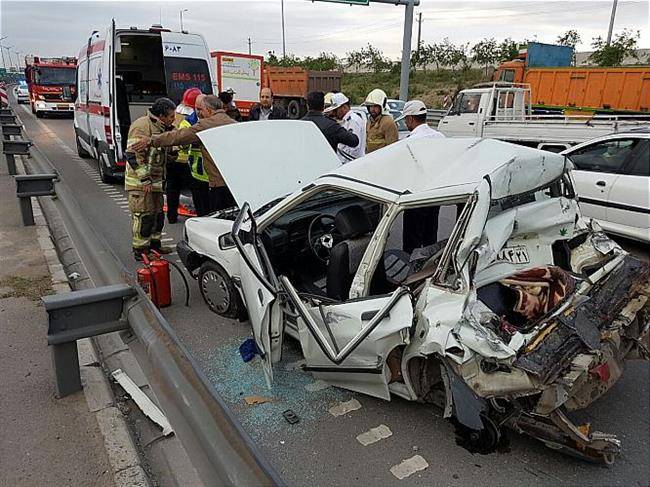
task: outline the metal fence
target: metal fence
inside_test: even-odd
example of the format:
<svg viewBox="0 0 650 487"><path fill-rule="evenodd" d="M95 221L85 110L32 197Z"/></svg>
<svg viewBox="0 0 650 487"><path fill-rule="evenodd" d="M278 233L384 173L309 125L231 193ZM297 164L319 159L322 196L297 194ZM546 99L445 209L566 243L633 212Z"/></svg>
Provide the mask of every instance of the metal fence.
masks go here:
<svg viewBox="0 0 650 487"><path fill-rule="evenodd" d="M436 127L440 121L444 116L447 112L447 110L441 109L427 109L427 123Z"/></svg>

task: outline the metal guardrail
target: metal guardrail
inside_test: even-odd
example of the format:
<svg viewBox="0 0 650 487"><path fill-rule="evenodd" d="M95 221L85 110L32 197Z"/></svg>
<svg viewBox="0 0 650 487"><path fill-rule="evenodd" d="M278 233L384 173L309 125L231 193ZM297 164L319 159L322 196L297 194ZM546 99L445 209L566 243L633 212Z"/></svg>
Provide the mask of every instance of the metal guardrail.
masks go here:
<svg viewBox="0 0 650 487"><path fill-rule="evenodd" d="M56 195L54 187L54 181L59 177L55 174L37 174L33 175L15 175L17 197L19 198L20 209L24 227L34 225L34 219L31 198L39 196L52 196Z"/></svg>
<svg viewBox="0 0 650 487"><path fill-rule="evenodd" d="M440 121L445 115L448 111L444 109L427 109L427 123L433 125L437 126Z"/></svg>
<svg viewBox="0 0 650 487"><path fill-rule="evenodd" d="M100 322L92 313L101 314L100 303L113 288L93 288L89 280L79 280L77 288L94 289L92 294L69 293L66 298L45 298L51 325L48 340L58 351L53 350L55 367L64 367L60 374L72 374L60 380L57 370L57 387L64 391L77 386L74 367L78 375L78 363L72 363L74 347L70 343L78 337L102 333L125 322L141 344L145 354L136 355L138 361L146 359L146 375L155 394L200 477L206 485L234 485L251 486L284 485L282 479L267 461L177 336L169 322L165 319L125 268L90 222L85 219L73 193L63 180L57 183L57 201L46 199L40 202L48 222L58 213L65 216L65 227L74 239L86 269L92 270L93 280L96 284L117 285L129 290L130 298L123 297L117 320L115 306L109 319ZM30 165L36 166L40 172L53 172L51 164L35 145L31 151Z"/></svg>

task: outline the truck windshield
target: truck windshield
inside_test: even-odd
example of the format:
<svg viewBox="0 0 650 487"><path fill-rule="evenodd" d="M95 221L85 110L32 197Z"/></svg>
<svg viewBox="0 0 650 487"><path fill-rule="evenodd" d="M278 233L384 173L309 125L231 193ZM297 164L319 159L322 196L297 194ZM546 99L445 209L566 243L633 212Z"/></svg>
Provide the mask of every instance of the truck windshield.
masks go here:
<svg viewBox="0 0 650 487"><path fill-rule="evenodd" d="M212 94L212 88L208 65L206 61L202 59L197 59L177 57L166 57L164 59L166 83L167 87L167 96L176 103L180 102L183 94L186 89L195 87L200 89L203 94Z"/></svg>
<svg viewBox="0 0 650 487"><path fill-rule="evenodd" d="M76 81L76 68L67 68L39 67L34 72L34 82L38 85L74 85Z"/></svg>

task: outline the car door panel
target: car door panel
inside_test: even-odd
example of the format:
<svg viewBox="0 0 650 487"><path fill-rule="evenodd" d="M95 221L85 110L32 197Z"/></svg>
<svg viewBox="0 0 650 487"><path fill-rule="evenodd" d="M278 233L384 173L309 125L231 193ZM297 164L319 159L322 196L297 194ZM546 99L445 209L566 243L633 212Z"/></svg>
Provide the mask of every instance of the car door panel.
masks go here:
<svg viewBox="0 0 650 487"><path fill-rule="evenodd" d="M306 370L311 371L315 378L319 378L339 387L386 399L390 398L388 387L391 375L386 363L389 353L396 348L409 343L409 329L412 325L414 315L410 295L406 289L400 288L390 295L353 300L344 303L318 304L303 300L286 277L282 276L279 280L299 314L298 324L300 341L306 361Z"/></svg>
<svg viewBox="0 0 650 487"><path fill-rule="evenodd" d="M614 182L609 193L606 220L617 227L627 228L626 234L631 237L648 239L648 232L650 228L650 160L649 150L650 140L642 140L627 160L622 172Z"/></svg>
<svg viewBox="0 0 650 487"><path fill-rule="evenodd" d="M576 191L579 197L579 203L583 216L600 220L606 220L606 206L610 191L617 177L616 174L574 170L572 174Z"/></svg>
<svg viewBox="0 0 650 487"><path fill-rule="evenodd" d="M248 204L244 203L235 223L231 234L241 258L240 271L242 290L254 338L261 358L267 385L271 387L273 379L272 365L280 360L283 334L283 315L277 297L277 291L266 275L268 267L261 264L265 256L260 248L261 244L257 235L255 220ZM247 233L242 229L243 221L247 215L250 222L250 229Z"/></svg>

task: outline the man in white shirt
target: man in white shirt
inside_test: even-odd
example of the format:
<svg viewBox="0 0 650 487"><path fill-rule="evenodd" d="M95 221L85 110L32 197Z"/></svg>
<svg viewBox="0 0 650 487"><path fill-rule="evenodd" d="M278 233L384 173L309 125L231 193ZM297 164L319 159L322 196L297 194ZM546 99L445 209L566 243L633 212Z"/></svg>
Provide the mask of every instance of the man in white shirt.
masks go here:
<svg viewBox="0 0 650 487"><path fill-rule="evenodd" d="M403 223L403 250L410 254L417 248L424 247L434 244L437 240L439 213L439 206L429 206L420 208L409 209L404 212ZM439 138L446 137L440 132L433 129L426 123L427 109L425 104L419 100L411 100L405 104L402 115L399 119L404 118L405 123L410 132L407 140L411 140L426 137L435 137Z"/></svg>
<svg viewBox="0 0 650 487"><path fill-rule="evenodd" d="M343 93L334 93L331 98L331 105L324 110L324 114L330 114L334 116L345 129L353 133L358 137L359 141L358 145L354 147L347 146L339 143L337 147L337 155L343 164L355 159L359 158L365 155L366 138L366 125L367 121L365 115L351 110L349 100Z"/></svg>
<svg viewBox="0 0 650 487"><path fill-rule="evenodd" d="M396 120L399 120L403 118L407 127L410 132L408 138L415 139L425 137L446 137L442 133L432 128L426 123L427 109L426 105L421 100L412 100L405 103L402 115Z"/></svg>

